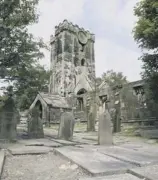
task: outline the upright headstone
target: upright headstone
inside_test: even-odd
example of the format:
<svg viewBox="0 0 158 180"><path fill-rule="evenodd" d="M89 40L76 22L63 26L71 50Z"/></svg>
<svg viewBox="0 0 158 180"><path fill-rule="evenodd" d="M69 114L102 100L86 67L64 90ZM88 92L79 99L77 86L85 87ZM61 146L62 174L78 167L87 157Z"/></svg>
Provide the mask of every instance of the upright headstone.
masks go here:
<svg viewBox="0 0 158 180"><path fill-rule="evenodd" d="M42 118L41 120L40 115L38 109L34 108L31 112L28 120L28 137L31 138L43 138L44 136L43 125Z"/></svg>
<svg viewBox="0 0 158 180"><path fill-rule="evenodd" d="M19 121L19 114L17 110L16 109L15 103L14 102L14 98L13 100L12 96L9 96L7 100L5 101L3 106L1 107L0 114L0 139L6 140L15 141L17 137L17 129L16 129L18 121Z"/></svg>
<svg viewBox="0 0 158 180"><path fill-rule="evenodd" d="M61 114L60 127L59 125L58 137L65 140L72 140L73 136L74 125L75 123L75 119L72 112L64 112Z"/></svg>
<svg viewBox="0 0 158 180"><path fill-rule="evenodd" d="M116 108L115 114L115 118L114 131L116 133L121 131L121 118L120 105L120 101L118 100L119 101L115 101L115 110Z"/></svg>
<svg viewBox="0 0 158 180"><path fill-rule="evenodd" d="M97 114L96 110L97 108L95 103L94 103L90 106L90 110L88 114L87 129L87 131L95 131L95 127L96 115L97 115L96 112Z"/></svg>
<svg viewBox="0 0 158 180"><path fill-rule="evenodd" d="M99 117L99 123L98 138L98 144L101 145L112 145L113 143L112 130L112 126L111 117L109 112L108 109L103 110L102 106L101 108L100 106Z"/></svg>

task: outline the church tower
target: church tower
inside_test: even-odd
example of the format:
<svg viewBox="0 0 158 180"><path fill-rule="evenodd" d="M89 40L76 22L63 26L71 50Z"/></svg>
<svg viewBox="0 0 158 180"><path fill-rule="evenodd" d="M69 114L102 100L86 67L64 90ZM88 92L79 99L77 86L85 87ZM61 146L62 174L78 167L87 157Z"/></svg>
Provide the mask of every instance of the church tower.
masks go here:
<svg viewBox="0 0 158 180"><path fill-rule="evenodd" d="M94 48L95 36L88 31L87 31L82 28L78 27L78 25L74 25L66 20L61 23L55 27L55 35L51 37L51 62L50 64L52 73L50 79L50 83L49 92L50 94L57 93L62 96L66 96L70 93L75 93L75 94L79 93L83 91L91 91L93 87L94 83L95 75L95 61Z"/></svg>

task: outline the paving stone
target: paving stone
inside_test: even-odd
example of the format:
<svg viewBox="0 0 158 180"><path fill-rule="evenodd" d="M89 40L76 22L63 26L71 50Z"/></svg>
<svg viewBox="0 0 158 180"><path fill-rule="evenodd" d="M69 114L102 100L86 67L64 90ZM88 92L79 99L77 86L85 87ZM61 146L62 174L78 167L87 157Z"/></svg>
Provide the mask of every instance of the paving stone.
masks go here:
<svg viewBox="0 0 158 180"><path fill-rule="evenodd" d="M158 178L158 165L153 165L149 166L143 167L132 169L129 171L130 173L135 175L141 178L144 178L146 180L146 179L151 180L157 180Z"/></svg>
<svg viewBox="0 0 158 180"><path fill-rule="evenodd" d="M0 152L0 177L1 177L3 170L3 168L5 160L5 153L2 149Z"/></svg>
<svg viewBox="0 0 158 180"><path fill-rule="evenodd" d="M68 147L63 147L55 149L55 151L61 154L66 157L73 162L80 166L84 169L88 171L90 173L94 175L104 174L106 175L110 175L116 173L124 173L129 169L136 166L130 164L116 159L102 154L93 150L89 149L78 148L76 147L66 146Z"/></svg>
<svg viewBox="0 0 158 180"><path fill-rule="evenodd" d="M127 174L114 175L110 176L97 177L87 178L82 178L78 180L141 180L141 179L133 175L129 174L125 173Z"/></svg>
<svg viewBox="0 0 158 180"><path fill-rule="evenodd" d="M45 147L41 146L43 147L35 146L22 146L18 147L12 147L8 149L11 153L13 155L20 155L35 154L46 154L53 150L53 147L52 149L48 147Z"/></svg>
<svg viewBox="0 0 158 180"><path fill-rule="evenodd" d="M158 156L156 154L144 152L137 151L124 148L115 146L110 146L112 147L108 147L98 148L98 150L99 152L109 156L114 157L121 160L128 162L133 163L139 166L150 165L158 163Z"/></svg>

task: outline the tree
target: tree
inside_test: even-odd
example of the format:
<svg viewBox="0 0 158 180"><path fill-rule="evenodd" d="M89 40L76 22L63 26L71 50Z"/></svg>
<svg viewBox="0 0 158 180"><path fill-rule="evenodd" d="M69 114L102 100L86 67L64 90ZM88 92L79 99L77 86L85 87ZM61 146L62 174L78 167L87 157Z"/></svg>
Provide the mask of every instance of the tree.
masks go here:
<svg viewBox="0 0 158 180"><path fill-rule="evenodd" d="M38 91L41 91L48 83L49 77L49 73L43 67L38 64L39 59L43 58L43 54L40 50L42 48L46 48L46 46L41 39L35 39L32 34L28 32L28 26L38 22L38 16L36 8L38 4L39 0L2 0L0 3L0 77L13 82L14 86L15 98L18 105L20 109L28 108Z"/></svg>
<svg viewBox="0 0 158 180"><path fill-rule="evenodd" d="M38 4L38 0L2 0L4 1L0 1L0 76L1 78L5 78L13 80L17 80L21 79L20 73L29 70L33 64L43 57L43 52L42 54L39 48L44 47L44 43L40 40L35 40L32 34L29 33L27 27L32 24L37 22L38 20L38 16L36 10L36 5Z"/></svg>
<svg viewBox="0 0 158 180"><path fill-rule="evenodd" d="M138 17L138 20L135 27L133 31L134 35L134 39L135 39L139 46L143 51L143 55L139 58L143 63L143 70L142 76L148 86L148 90L152 92L148 93L153 100L157 103L158 103L158 90L157 92L158 86L158 36L158 1L156 0L141 0L136 6L134 10L135 15Z"/></svg>
<svg viewBox="0 0 158 180"><path fill-rule="evenodd" d="M48 91L48 86L49 82L50 72L45 70L45 68L39 65L35 66L37 67L30 67L32 68L28 71L30 72L21 72L21 74L20 75L24 78L14 84L16 89L16 98L17 106L22 110L28 109L35 98L38 92L45 91L49 92Z"/></svg>
<svg viewBox="0 0 158 180"><path fill-rule="evenodd" d="M115 72L112 70L108 70L107 72L103 73L102 78L103 80L107 82L107 84L111 87L113 87L117 85L122 85L127 83L128 82L126 78L122 73L123 72Z"/></svg>

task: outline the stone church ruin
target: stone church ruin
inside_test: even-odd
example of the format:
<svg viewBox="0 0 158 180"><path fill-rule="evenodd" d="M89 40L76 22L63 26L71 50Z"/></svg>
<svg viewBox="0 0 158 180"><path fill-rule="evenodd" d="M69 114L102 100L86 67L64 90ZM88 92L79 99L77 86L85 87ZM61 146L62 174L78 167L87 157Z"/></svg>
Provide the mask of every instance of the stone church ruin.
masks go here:
<svg viewBox="0 0 158 180"><path fill-rule="evenodd" d="M60 122L62 112L73 112L75 119L86 122L88 121L88 126L87 130L94 130L94 125L99 116L99 103L104 98L108 98L108 111L110 114L113 125L113 132L121 132L121 125L127 125L136 123L140 124L144 121L146 125L155 125L156 121L148 111L144 89L144 81L138 81L126 84L122 86L118 85L115 87L109 87L105 81L100 84L96 84L95 65L95 51L94 47L95 39L95 35L76 25L74 25L66 20L55 27L55 34L51 36L50 44L51 50L50 68L51 72L49 88L49 93L40 92L32 104L30 110L36 107L40 111L39 115L43 123L47 124ZM147 118L147 121L143 120Z"/></svg>

